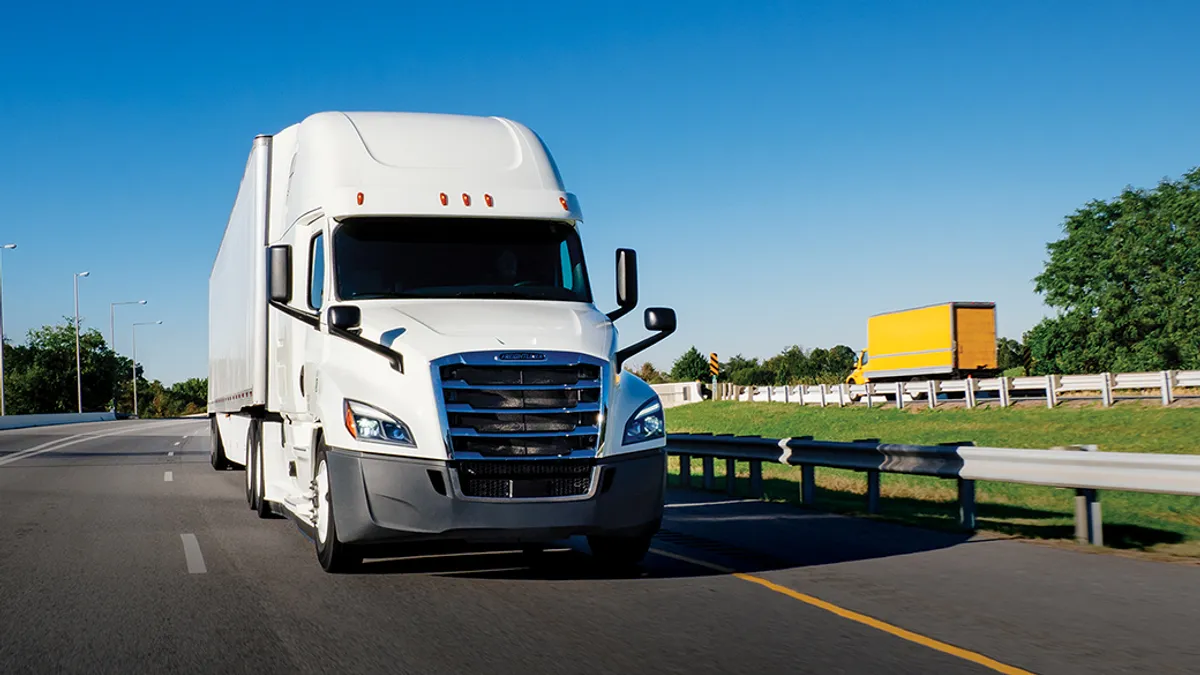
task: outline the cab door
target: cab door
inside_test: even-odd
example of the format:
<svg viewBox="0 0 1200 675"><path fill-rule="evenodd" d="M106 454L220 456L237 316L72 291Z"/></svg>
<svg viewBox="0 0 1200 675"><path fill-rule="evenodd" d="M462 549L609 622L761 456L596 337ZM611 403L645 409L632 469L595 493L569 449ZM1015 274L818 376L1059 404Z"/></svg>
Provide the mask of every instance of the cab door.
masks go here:
<svg viewBox="0 0 1200 675"><path fill-rule="evenodd" d="M279 396L279 411L284 419L284 442L286 458L295 468L289 472L293 482L293 490L303 494L308 488L311 477L312 441L316 420L311 403L315 379L311 355L323 336L313 324L318 322L325 299L327 272L323 216L308 216L292 227L289 238L292 246L292 307L312 317L312 322L305 322L293 317L283 317L278 320L287 324L287 329L279 331L280 339L275 340L273 357Z"/></svg>

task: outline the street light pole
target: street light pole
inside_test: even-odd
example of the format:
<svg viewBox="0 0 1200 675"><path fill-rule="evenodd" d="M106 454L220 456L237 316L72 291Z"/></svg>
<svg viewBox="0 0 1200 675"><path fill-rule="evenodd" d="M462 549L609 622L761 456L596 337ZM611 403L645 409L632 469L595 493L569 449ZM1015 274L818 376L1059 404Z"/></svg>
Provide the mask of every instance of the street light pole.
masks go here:
<svg viewBox="0 0 1200 675"><path fill-rule="evenodd" d="M81 356L80 348L79 317L79 308L78 281L80 277L87 277L91 273L86 271L81 273L75 273L74 278L75 314L75 335L76 349L77 371L77 392L78 412L83 413L82 402Z"/></svg>
<svg viewBox="0 0 1200 675"><path fill-rule="evenodd" d="M159 325L163 323L161 320L154 322L140 322L132 324L131 330L132 336L132 348L133 364L132 368L133 378L133 396L134 410L133 414L135 418L138 416L137 381L136 333L136 327L140 325Z"/></svg>
<svg viewBox="0 0 1200 675"><path fill-rule="evenodd" d="M3 313L2 309L3 299L2 272L0 272L0 416L5 415L4 366L4 342ZM11 244L0 245L0 251L15 249L17 244Z"/></svg>
<svg viewBox="0 0 1200 675"><path fill-rule="evenodd" d="M127 301L110 303L110 348L116 356L117 352L118 354L115 339L115 306L136 304L143 305L147 304L147 300L141 300L137 301ZM117 387L116 380L114 377L113 384L113 396L112 400L113 408L113 412L117 413ZM0 385L0 391L2 391L2 385Z"/></svg>

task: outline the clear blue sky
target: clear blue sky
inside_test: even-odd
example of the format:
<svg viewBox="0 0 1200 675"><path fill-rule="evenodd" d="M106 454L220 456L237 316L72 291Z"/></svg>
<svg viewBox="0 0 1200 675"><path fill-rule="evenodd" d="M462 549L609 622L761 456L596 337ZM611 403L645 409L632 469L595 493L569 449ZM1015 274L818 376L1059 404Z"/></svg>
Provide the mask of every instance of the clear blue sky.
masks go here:
<svg viewBox="0 0 1200 675"><path fill-rule="evenodd" d="M128 354L130 321L163 319L164 326L139 330L139 357L150 376L168 383L206 373L207 278L252 140L322 110L401 110L503 115L526 123L545 138L584 210L586 251L602 309L612 306L612 249L635 246L642 262L642 303L674 306L681 330L646 356L662 367L692 343L704 350L766 357L789 345L861 347L868 314L948 300L996 300L1002 334L1018 336L1047 312L1031 284L1065 216L1092 198L1110 198L1127 185L1148 186L1200 164L1200 96L1195 45L1200 3L930 2L616 3L287 3L268 8L245 2L54 5L10 2L0 49L0 193L6 212L0 238L20 245L4 255L5 317L10 340L72 312L71 273L90 269L80 288L85 322L107 332L109 301L146 298L146 308L118 308L118 348ZM638 335L635 317L622 320L627 341Z"/></svg>

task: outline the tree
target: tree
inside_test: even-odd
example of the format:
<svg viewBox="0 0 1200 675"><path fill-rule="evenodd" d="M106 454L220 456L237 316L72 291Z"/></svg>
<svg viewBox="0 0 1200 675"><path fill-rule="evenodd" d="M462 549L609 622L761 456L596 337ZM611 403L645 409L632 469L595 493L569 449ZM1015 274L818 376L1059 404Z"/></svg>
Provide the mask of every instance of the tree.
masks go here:
<svg viewBox="0 0 1200 675"><path fill-rule="evenodd" d="M1153 191L1126 189L1115 200L1090 202L1064 220L1065 237L1048 245L1049 259L1036 281L1036 289L1059 314L1041 322L1026 335L1033 371L1066 373L1200 368L1200 166L1176 181L1163 180Z"/></svg>
<svg viewBox="0 0 1200 675"><path fill-rule="evenodd" d="M1000 338L997 343L998 367L1002 372L1015 368L1027 369L1029 364L1028 351L1027 347L1022 343L1010 338Z"/></svg>
<svg viewBox="0 0 1200 675"><path fill-rule="evenodd" d="M660 384L668 382L669 378L664 374L658 370L649 362L645 362L636 370L631 370L631 372L649 384Z"/></svg>
<svg viewBox="0 0 1200 675"><path fill-rule="evenodd" d="M673 381L678 382L704 381L710 378L709 368L707 360L698 350L694 345L673 363L670 374Z"/></svg>
<svg viewBox="0 0 1200 675"><path fill-rule="evenodd" d="M764 366L774 374L773 384L780 385L789 385L798 383L803 379L807 365L808 357L800 346L794 345L787 348L777 355L767 360Z"/></svg>
<svg viewBox="0 0 1200 675"><path fill-rule="evenodd" d="M724 362L720 363L719 381L726 381L739 384L733 377L734 373L740 371L759 367L759 363L757 358L744 358L740 353L731 357Z"/></svg>
<svg viewBox="0 0 1200 675"><path fill-rule="evenodd" d="M75 334L73 318L62 324L29 330L25 345L5 345L6 389L6 411L12 414L71 412L78 410L76 371ZM80 333L80 366L83 407L85 411L100 411L110 409L118 378L123 374L132 372L133 364L129 359L116 355L106 344L102 335L96 329L87 329Z"/></svg>

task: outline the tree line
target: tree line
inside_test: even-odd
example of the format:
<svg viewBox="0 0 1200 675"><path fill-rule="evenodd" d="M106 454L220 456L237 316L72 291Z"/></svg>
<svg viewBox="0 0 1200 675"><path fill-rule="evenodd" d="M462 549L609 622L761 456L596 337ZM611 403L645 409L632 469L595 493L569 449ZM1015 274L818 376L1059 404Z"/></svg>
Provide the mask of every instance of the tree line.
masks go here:
<svg viewBox="0 0 1200 675"><path fill-rule="evenodd" d="M761 361L757 358L747 358L739 354L719 362L718 381L754 386L835 383L843 381L853 368L856 361L856 352L846 345L838 345L830 349L816 348L807 350L794 344L770 358ZM711 381L708 358L693 346L673 362L670 371L661 372L648 362L632 372L651 384L668 382Z"/></svg>
<svg viewBox="0 0 1200 675"><path fill-rule="evenodd" d="M30 330L23 344L4 343L5 405L7 414L69 413L78 411L76 372L75 335L73 319L65 319L64 323ZM130 414L133 410L133 388L134 366L132 360L113 351L99 331L93 328L80 331L80 369L84 412L113 411ZM139 417L170 417L205 412L207 404L208 387L206 378L194 378L168 386L157 380L146 380L142 366L136 368L138 409Z"/></svg>

